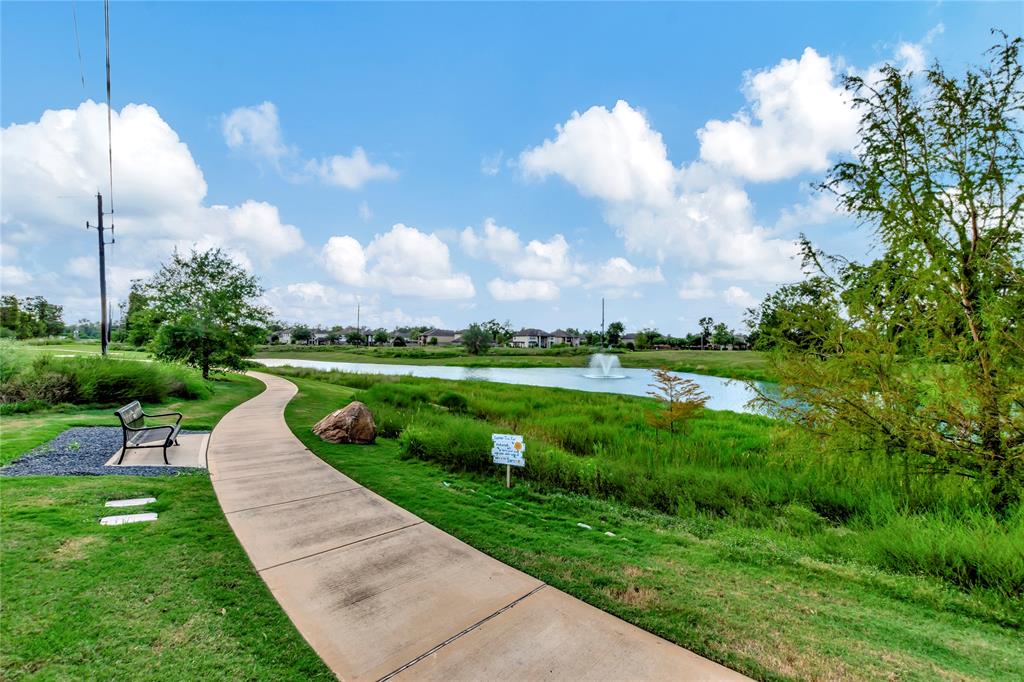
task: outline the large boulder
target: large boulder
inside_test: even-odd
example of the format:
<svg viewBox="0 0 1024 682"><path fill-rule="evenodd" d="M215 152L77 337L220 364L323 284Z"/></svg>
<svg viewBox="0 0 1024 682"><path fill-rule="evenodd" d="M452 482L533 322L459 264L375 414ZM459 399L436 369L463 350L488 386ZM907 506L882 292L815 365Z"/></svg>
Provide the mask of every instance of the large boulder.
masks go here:
<svg viewBox="0 0 1024 682"><path fill-rule="evenodd" d="M358 401L353 401L345 407L335 411L320 420L313 428L313 432L327 442L336 443L345 443L368 444L375 442L376 428L373 415L366 405Z"/></svg>

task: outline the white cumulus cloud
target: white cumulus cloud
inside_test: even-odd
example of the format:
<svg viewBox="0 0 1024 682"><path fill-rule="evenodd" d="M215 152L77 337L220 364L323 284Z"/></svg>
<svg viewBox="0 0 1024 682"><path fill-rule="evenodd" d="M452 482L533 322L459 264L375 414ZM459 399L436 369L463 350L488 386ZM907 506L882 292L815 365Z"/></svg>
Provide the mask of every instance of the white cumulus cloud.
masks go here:
<svg viewBox="0 0 1024 682"><path fill-rule="evenodd" d="M247 151L255 157L269 160L288 180L298 181L315 178L326 184L357 190L371 180L392 179L399 174L385 162L373 163L361 146L356 146L350 155L338 154L319 159L300 160L298 149L285 144L276 105L266 100L260 105L236 108L231 112L222 116L222 133L229 148ZM287 167L283 161L290 158L291 162Z"/></svg>
<svg viewBox="0 0 1024 682"><path fill-rule="evenodd" d="M313 175L321 179L324 183L355 190L360 188L369 181L383 179L392 179L398 176L397 172L387 164L382 162L376 163L371 162L362 147L356 147L350 156L336 155L318 160L312 160L306 163L306 170Z"/></svg>
<svg viewBox="0 0 1024 682"><path fill-rule="evenodd" d="M283 142L276 105L266 100L261 105L237 108L230 113L222 116L222 132L229 148L249 151L255 155L275 162L281 158L294 152Z"/></svg>
<svg viewBox="0 0 1024 682"><path fill-rule="evenodd" d="M806 171L825 171L834 153L850 150L856 141L859 117L831 59L807 47L799 60L785 59L772 68L746 75L743 90L751 109L740 111L729 121L711 120L698 132L701 159L738 177L754 181L768 181L789 178Z"/></svg>
<svg viewBox="0 0 1024 682"><path fill-rule="evenodd" d="M556 173L575 186L582 194L614 202L629 202L660 203L670 200L676 172L668 158L661 135L651 127L642 112L620 99L610 111L602 106L593 106L582 114L574 112L568 121L556 127L557 136L523 152L519 158L520 167L528 177L544 178Z"/></svg>
<svg viewBox="0 0 1024 682"><path fill-rule="evenodd" d="M674 168L660 134L651 128L643 113L620 100L611 111L594 106L584 114L576 114L558 129L558 136L520 154L520 164L528 175L542 177L557 173L584 194L602 199L605 207L605 219L624 240L628 250L664 261L673 260L724 275L768 281L785 281L799 276L799 264L793 260L798 251L792 240L779 238L755 221L750 198L737 180L706 163L696 162L684 167Z"/></svg>
<svg viewBox="0 0 1024 682"><path fill-rule="evenodd" d="M692 273L683 283L678 292L679 297L684 300L700 300L713 298L715 295L711 287L712 283L711 278L705 275L698 273Z"/></svg>
<svg viewBox="0 0 1024 682"><path fill-rule="evenodd" d="M501 301L554 300L558 298L560 293L559 287L554 282L547 280L521 279L509 281L498 277L488 282L487 286L488 290L494 299Z"/></svg>
<svg viewBox="0 0 1024 682"><path fill-rule="evenodd" d="M196 243L211 246L229 246L235 253L257 255L265 261L300 249L304 243L299 229L283 221L276 206L251 200L236 206L206 206L207 182L186 145L151 105L129 104L112 114L114 195L112 223L116 226L117 252L131 251L141 266L165 254L175 245ZM10 125L0 132L0 185L4 197L2 217L4 228L30 229L50 239L60 239L58 230L80 230L84 219L94 213L97 187L107 195L107 118L105 105L87 101L75 109L47 110L37 122ZM105 196L105 208L111 208L111 196Z"/></svg>
<svg viewBox="0 0 1024 682"><path fill-rule="evenodd" d="M758 302L756 298L744 289L738 286L729 286L723 293L723 298L728 305L743 308L747 308L755 306Z"/></svg>
<svg viewBox="0 0 1024 682"><path fill-rule="evenodd" d="M437 299L460 299L474 297L475 291L471 278L466 274L453 272L448 246L435 234L428 234L400 223L394 225L390 231L378 235L365 247L356 239L350 236L335 236L330 238L323 248L321 254L328 272L339 281L350 285L387 290L391 294Z"/></svg>

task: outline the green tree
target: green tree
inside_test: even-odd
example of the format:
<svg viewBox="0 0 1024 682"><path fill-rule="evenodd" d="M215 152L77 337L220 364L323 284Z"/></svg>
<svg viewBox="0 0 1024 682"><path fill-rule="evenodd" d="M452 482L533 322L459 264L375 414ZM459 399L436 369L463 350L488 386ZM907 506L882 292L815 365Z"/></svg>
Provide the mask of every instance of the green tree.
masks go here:
<svg viewBox="0 0 1024 682"><path fill-rule="evenodd" d="M64 325L62 317L64 307L50 303L42 296L28 297L22 301L23 311L31 318L27 323L31 332L30 336L55 336L61 334L64 330Z"/></svg>
<svg viewBox="0 0 1024 682"><path fill-rule="evenodd" d="M299 343L307 344L312 340L313 336L312 330L308 327L304 325L298 325L293 328L291 337L294 342Z"/></svg>
<svg viewBox="0 0 1024 682"><path fill-rule="evenodd" d="M373 332L373 340L376 345L386 345L390 337L387 331L383 328L379 328Z"/></svg>
<svg viewBox="0 0 1024 682"><path fill-rule="evenodd" d="M21 328L23 314L21 310L20 303L17 297L12 295L5 295L0 298L0 326L10 330L15 336L19 336L19 332Z"/></svg>
<svg viewBox="0 0 1024 682"><path fill-rule="evenodd" d="M486 353L492 344L492 336L482 325L474 323L469 326L461 336L462 343L467 352L473 355L480 355Z"/></svg>
<svg viewBox="0 0 1024 682"><path fill-rule="evenodd" d="M619 344L625 331L624 323L616 321L608 325L606 337L609 345L614 346Z"/></svg>
<svg viewBox="0 0 1024 682"><path fill-rule="evenodd" d="M648 349L661 340L662 335L658 330L651 328L646 328L637 333L635 347L640 350Z"/></svg>
<svg viewBox="0 0 1024 682"><path fill-rule="evenodd" d="M710 341L712 330L715 322L711 316L701 317L698 323L701 330L701 348L703 349Z"/></svg>
<svg viewBox="0 0 1024 682"><path fill-rule="evenodd" d="M493 343L497 345L505 345L514 333L510 321L506 320L503 324L494 319L492 319L485 322L480 325L490 336Z"/></svg>
<svg viewBox="0 0 1024 682"><path fill-rule="evenodd" d="M758 307L748 309L745 322L750 332L750 342L756 350L770 350L781 347L819 354L835 353L837 349L832 343L833 331L840 322L841 302L838 297L838 290L833 279L821 276L814 276L800 282L783 286L767 296Z"/></svg>
<svg viewBox="0 0 1024 682"><path fill-rule="evenodd" d="M726 324L720 322L715 325L712 332L711 340L714 345L721 347L732 344L735 338L735 334L730 330Z"/></svg>
<svg viewBox="0 0 1024 682"><path fill-rule="evenodd" d="M775 366L783 385L781 400L762 399L801 425L834 437L834 447L879 452L901 459L908 492L915 473L950 474L974 480L996 510L1007 510L1020 499L1024 459L1024 235L1020 213L1024 207L1024 155L1021 130L1024 101L1019 38L1003 40L989 51L989 63L957 77L946 74L938 63L927 70L924 93L898 68L886 65L875 82L849 77L846 84L861 115L861 137L853 158L833 166L823 188L834 193L843 208L874 230L881 258L866 266L828 257L805 244L805 263L829 280L846 315L818 333L831 352L811 361L795 341L785 340Z"/></svg>
<svg viewBox="0 0 1024 682"><path fill-rule="evenodd" d="M265 326L269 320L269 311L257 303L263 291L256 277L248 273L219 248L200 252L193 249L187 257L177 251L146 284L145 293L153 307L164 320L154 342L154 351L158 358L181 362L200 368L204 378L209 378L211 368L242 369L245 358L252 355L255 345L263 338Z"/></svg>

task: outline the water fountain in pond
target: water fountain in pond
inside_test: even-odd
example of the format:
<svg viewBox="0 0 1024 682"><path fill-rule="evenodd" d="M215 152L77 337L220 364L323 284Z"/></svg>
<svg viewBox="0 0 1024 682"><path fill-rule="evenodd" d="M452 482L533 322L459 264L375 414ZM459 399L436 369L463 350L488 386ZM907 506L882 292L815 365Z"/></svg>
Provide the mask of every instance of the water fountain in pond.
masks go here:
<svg viewBox="0 0 1024 682"><path fill-rule="evenodd" d="M622 379L626 376L621 373L621 364L617 356L608 354L598 353L591 356L589 363L588 372L584 377L595 379Z"/></svg>

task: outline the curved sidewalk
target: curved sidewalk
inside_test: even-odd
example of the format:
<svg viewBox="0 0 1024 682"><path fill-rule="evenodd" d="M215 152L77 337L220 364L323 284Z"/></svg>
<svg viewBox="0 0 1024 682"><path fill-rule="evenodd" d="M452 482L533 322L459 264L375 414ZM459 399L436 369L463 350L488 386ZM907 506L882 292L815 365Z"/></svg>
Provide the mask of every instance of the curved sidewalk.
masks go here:
<svg viewBox="0 0 1024 682"><path fill-rule="evenodd" d="M268 386L265 392L230 411L213 431L207 451L212 484L226 517L253 564L297 628L338 677L347 680L402 678L450 680L545 679L606 680L713 680L746 678L565 594L466 545L354 482L307 450L285 425L284 408L297 391L295 384L273 375L251 372Z"/></svg>

